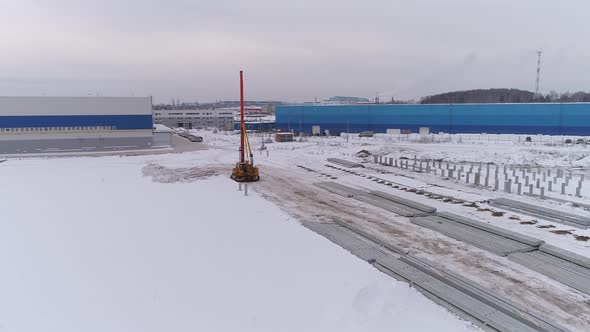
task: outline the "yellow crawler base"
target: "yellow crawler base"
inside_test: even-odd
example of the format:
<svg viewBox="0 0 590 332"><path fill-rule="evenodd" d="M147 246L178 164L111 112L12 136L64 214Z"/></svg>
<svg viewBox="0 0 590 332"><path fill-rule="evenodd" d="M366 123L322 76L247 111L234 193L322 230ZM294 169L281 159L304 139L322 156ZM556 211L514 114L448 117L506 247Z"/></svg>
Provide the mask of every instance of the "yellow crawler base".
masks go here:
<svg viewBox="0 0 590 332"><path fill-rule="evenodd" d="M248 162L241 163L237 162L236 167L232 170L231 179L237 182L254 182L259 180L259 171L258 167L252 165Z"/></svg>

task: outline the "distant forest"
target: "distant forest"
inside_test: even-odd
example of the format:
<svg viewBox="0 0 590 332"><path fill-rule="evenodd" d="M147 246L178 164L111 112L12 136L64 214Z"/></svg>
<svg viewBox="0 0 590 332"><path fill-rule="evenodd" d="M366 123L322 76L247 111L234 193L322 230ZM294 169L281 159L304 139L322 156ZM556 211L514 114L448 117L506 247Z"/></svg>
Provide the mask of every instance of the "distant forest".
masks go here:
<svg viewBox="0 0 590 332"><path fill-rule="evenodd" d="M419 104L444 104L483 103L529 103L533 102L540 103L546 103L561 102L565 103L578 102L590 102L590 93L582 92L577 92L573 93L567 92L559 94L553 91L545 95L541 94L537 96L531 91L512 89L475 89L477 90L458 91L439 94L425 97L420 100Z"/></svg>

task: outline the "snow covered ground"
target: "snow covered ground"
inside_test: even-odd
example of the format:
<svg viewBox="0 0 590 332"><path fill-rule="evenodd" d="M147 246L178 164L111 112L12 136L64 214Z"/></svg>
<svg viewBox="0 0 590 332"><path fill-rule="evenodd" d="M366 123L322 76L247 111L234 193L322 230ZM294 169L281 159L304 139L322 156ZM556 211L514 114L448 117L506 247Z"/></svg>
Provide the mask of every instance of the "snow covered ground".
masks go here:
<svg viewBox="0 0 590 332"><path fill-rule="evenodd" d="M152 156L62 158L48 159L12 159L0 164L0 197L2 216L0 224L0 259L3 271L0 275L0 331L374 331L472 331L477 329L428 300L406 284L391 279L324 238L308 230L254 191L246 197L227 176L237 154L234 147L235 137L208 133L205 140L221 149Z"/></svg>
<svg viewBox="0 0 590 332"><path fill-rule="evenodd" d="M255 151L255 160L261 164L263 181L252 185L247 198L227 176L236 159L239 136L231 133L199 131L211 149L164 155L12 159L0 164L0 199L3 216L0 226L0 258L5 272L0 276L0 329L8 331L433 331L470 331L478 329L431 302L406 284L391 279L327 240L300 225L294 217L312 218L323 213L321 204L313 202L314 194L311 183L337 176L339 182L353 186L383 190L382 185L324 166L328 157L362 160L354 155L361 150L393 157L443 159L452 162L488 162L562 167L577 174L589 174L590 150L583 146L559 146L499 140L427 143L395 141L383 134L374 138L342 137L309 137L300 142L266 144L266 151ZM395 238L427 259L437 259L448 267L460 268L465 275L508 296L520 294L513 299L547 314L551 313L575 330L584 324L585 307L571 307L587 299L562 285L506 260L416 226L385 212L358 206L375 220L387 220L388 226L406 232L407 238ZM478 208L435 201L408 191L395 194L531 236L590 257L590 241L576 239L590 236L590 231L571 228L541 220L533 224L529 217L511 213L499 217L490 215L486 199L511 196L424 174L369 164L363 172L416 188L477 202ZM568 205L519 196L523 200L582 215L589 212ZM435 237L438 251L431 252L419 241ZM264 138L251 134L250 141L257 149ZM296 165L304 165L318 172L306 174ZM336 203L330 213L355 213L338 209ZM580 201L589 202L587 189ZM303 193L296 192L301 185L309 188ZM380 175L376 168L393 172Z"/></svg>
<svg viewBox="0 0 590 332"><path fill-rule="evenodd" d="M483 139L478 135L465 135L453 134L450 141L437 140L433 141L409 141L400 139L395 135L377 134L373 137L358 138L358 134L349 134L348 141L344 132L341 137L304 137L301 142L298 137L294 143L273 144L276 149L305 150L309 153L319 150L309 147L328 146L339 147L331 153L346 154L359 148L366 147L376 153L413 158L415 154L421 154L424 158L439 159L456 162L492 162L497 163L571 167L586 168L590 167L590 145L580 144L558 145L545 138L543 143L536 142L524 142L524 139L517 140L511 135L497 135L500 139ZM207 143L217 146L228 146L234 143L238 135L232 132L225 132L213 133L209 131L198 131L198 134L205 137ZM251 133L250 138L253 143L259 146L262 140L258 133ZM553 136L555 141L561 140L560 136ZM466 139L471 136L479 139ZM265 138L270 138L266 133Z"/></svg>
<svg viewBox="0 0 590 332"><path fill-rule="evenodd" d="M404 157L408 158L441 159L452 162L493 162L498 164L537 165L556 167L579 174L587 174L585 178L590 178L590 149L582 145L576 145L567 147L523 144L517 144L513 141L497 141L469 143L426 143L398 142L385 135L368 138L362 138L351 134L347 141L346 137L308 137L289 143L265 143L268 152L254 152L255 159L264 164L285 168L302 165L317 169L338 177L340 182L382 190L383 187L365 179L326 168L327 158L336 157L362 162L373 158L362 159L356 156L357 151L365 150L371 153L395 158ZM502 217L496 217L476 209L434 201L423 196L396 191L396 194L434 206L440 210L458 213L541 239L547 242L590 257L590 230L582 230L513 213L507 213ZM503 197L520 200L571 213L590 217L590 212L558 202L488 190L428 174L412 172L395 168L376 165L370 161L367 166L396 173L387 175L368 170L363 172L413 187L471 201L484 201L494 198ZM209 145L222 149L234 150L239 138L237 134L222 132L214 134L206 131L198 131ZM582 189L583 197L552 195L567 200L590 204L590 181L586 180ZM261 146L262 138L256 134L250 134L250 140L255 147ZM491 207L484 203L477 206L483 209Z"/></svg>

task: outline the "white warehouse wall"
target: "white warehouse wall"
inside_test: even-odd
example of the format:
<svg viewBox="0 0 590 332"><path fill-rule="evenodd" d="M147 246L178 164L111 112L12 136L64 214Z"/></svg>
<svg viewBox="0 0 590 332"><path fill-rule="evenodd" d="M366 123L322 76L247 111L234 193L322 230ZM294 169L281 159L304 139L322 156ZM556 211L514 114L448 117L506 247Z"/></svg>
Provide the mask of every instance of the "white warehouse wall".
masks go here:
<svg viewBox="0 0 590 332"><path fill-rule="evenodd" d="M0 96L0 116L61 115L152 115L152 102L151 97L10 97Z"/></svg>

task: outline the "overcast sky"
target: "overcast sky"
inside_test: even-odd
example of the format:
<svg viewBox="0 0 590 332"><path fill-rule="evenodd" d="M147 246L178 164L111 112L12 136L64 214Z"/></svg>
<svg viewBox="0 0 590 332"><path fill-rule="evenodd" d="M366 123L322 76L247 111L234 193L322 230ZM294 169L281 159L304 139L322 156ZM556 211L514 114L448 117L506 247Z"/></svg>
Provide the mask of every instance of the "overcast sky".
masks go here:
<svg viewBox="0 0 590 332"><path fill-rule="evenodd" d="M172 97L187 101L238 100L238 71L245 69L247 99L267 99L295 101L322 99L335 95L359 96L373 98L378 91L385 98L407 99L458 89L508 87L534 90L537 48L544 50L541 85L541 92L590 90L590 0L305 0L166 0L0 0L0 95L73 95L138 96L153 95L156 102L169 102Z"/></svg>

